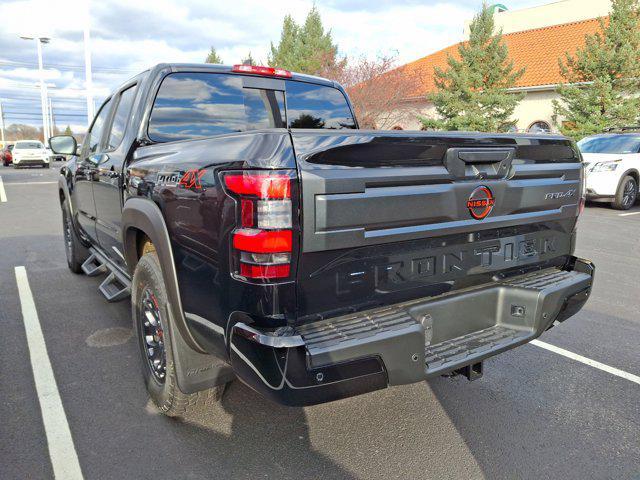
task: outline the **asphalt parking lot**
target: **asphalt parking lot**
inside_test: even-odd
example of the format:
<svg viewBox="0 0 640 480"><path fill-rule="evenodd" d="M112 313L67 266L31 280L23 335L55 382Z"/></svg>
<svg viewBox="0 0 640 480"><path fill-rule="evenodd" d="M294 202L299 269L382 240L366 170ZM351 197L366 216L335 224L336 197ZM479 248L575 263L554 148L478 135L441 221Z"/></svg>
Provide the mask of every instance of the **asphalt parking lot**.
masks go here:
<svg viewBox="0 0 640 480"><path fill-rule="evenodd" d="M597 267L595 289L586 307L575 317L546 333L541 341L597 362L594 367L536 345L526 345L485 362L485 377L472 383L460 378L439 378L427 383L392 388L359 397L302 409L276 406L237 382L230 384L220 405L182 420L166 419L150 404L139 372L137 347L131 337L129 303L108 304L96 289L102 278L77 276L67 270L62 239L61 217L55 181L60 163L48 170L0 168L0 370L0 479L53 478L53 468L40 405L51 392L37 391L34 376L41 373L27 339L15 267L24 266L82 475L88 479L117 478L297 478L400 478L404 479L451 478L593 478L640 479L640 248L640 204L626 214L607 208L590 205L581 219L577 255L594 260ZM628 375L615 375L602 367L610 367Z"/></svg>

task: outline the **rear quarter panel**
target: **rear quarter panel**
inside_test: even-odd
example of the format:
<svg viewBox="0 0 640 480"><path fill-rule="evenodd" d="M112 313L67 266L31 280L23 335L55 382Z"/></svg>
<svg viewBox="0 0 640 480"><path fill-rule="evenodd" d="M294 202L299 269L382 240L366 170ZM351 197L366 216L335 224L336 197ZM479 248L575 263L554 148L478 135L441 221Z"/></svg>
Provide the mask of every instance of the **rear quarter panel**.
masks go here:
<svg viewBox="0 0 640 480"><path fill-rule="evenodd" d="M226 170L245 169L295 169L295 162L288 131L274 129L225 135L204 139L152 145L139 148L126 172L126 196L145 197L157 204L163 212L174 255L181 299L187 320L195 316L213 323L217 331L226 333L230 316L235 312L254 315L259 325L265 327L286 325L287 318L295 314L295 286L293 282L264 286L240 282L231 277L229 260L230 236L236 222L235 201L225 193L220 184L219 173ZM223 334L214 339L201 337L194 330L194 334L209 351L226 356Z"/></svg>

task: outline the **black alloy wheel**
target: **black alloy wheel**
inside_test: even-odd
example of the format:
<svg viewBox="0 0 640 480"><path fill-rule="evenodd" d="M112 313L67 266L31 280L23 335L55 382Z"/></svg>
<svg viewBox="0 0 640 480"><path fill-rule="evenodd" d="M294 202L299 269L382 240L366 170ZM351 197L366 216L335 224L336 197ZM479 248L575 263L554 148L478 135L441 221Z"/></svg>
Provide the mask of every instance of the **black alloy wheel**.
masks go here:
<svg viewBox="0 0 640 480"><path fill-rule="evenodd" d="M146 353L147 365L154 379L159 383L164 383L166 375L166 355L163 324L161 317L159 304L156 297L148 286L144 289L140 298L139 313L139 317L142 347Z"/></svg>

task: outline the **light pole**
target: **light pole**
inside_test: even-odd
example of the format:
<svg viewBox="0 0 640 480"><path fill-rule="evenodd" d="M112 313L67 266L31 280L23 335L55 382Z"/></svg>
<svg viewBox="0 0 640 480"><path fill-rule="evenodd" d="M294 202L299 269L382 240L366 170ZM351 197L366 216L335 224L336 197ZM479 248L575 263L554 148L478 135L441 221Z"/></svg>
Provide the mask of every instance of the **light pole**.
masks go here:
<svg viewBox="0 0 640 480"><path fill-rule="evenodd" d="M3 150L6 146L5 141L5 131L4 118L4 114L2 108L2 104L0 101L0 128L2 145Z"/></svg>
<svg viewBox="0 0 640 480"><path fill-rule="evenodd" d="M86 18L84 24L84 33L83 31L84 43L85 69L85 79L86 93L87 109L88 127L91 123L94 116L94 106L92 90L92 77L90 31L90 9L89 0L87 0L85 5L86 7Z"/></svg>
<svg viewBox="0 0 640 480"><path fill-rule="evenodd" d="M49 121L50 133L50 137L55 135L55 121L53 113L52 102L51 98L49 96L48 101L48 110L49 118L48 116Z"/></svg>
<svg viewBox="0 0 640 480"><path fill-rule="evenodd" d="M26 40L35 40L37 47L38 62L40 81L41 108L42 112L44 144L46 144L50 135L47 107L47 96L45 86L42 53L42 44L49 43L50 39L47 37L38 37L22 36L19 38Z"/></svg>

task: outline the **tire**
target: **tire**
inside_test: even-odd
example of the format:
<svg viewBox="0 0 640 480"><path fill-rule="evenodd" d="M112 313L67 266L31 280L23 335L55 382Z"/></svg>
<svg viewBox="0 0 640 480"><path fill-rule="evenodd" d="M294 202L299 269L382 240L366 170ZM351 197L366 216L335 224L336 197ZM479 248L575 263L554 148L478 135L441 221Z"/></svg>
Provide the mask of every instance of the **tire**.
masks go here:
<svg viewBox="0 0 640 480"><path fill-rule="evenodd" d="M78 274L83 273L81 266L88 257L89 255L88 251L81 241L74 226L67 199L65 199L62 205L63 229L63 236L65 244L65 252L69 269L74 273Z"/></svg>
<svg viewBox="0 0 640 480"><path fill-rule="evenodd" d="M131 301L133 323L140 351L143 378L151 399L160 411L170 417L182 416L204 405L211 405L221 399L224 389L224 385L191 394L181 392L176 381L175 365L173 359L172 340L166 323L172 321L167 308L167 295L157 254L152 250L142 256L135 268L132 284ZM156 325L152 325L148 315L155 319Z"/></svg>
<svg viewBox="0 0 640 480"><path fill-rule="evenodd" d="M634 205L638 197L638 185L635 179L631 176L626 176L620 183L613 202L612 203L613 208L620 210L628 210Z"/></svg>

